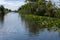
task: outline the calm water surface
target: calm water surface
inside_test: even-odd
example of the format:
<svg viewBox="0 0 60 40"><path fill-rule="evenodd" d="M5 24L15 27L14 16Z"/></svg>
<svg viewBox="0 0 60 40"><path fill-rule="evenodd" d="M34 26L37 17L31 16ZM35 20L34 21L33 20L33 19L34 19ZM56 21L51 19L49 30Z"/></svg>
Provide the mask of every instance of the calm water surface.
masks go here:
<svg viewBox="0 0 60 40"><path fill-rule="evenodd" d="M45 29L41 28L43 29L36 28L39 26L29 26L27 25L31 25L25 21L21 16L22 15L18 15L20 14L13 12L11 12L5 15L6 16L1 16L0 19L0 40L60 40L60 31L49 30Z"/></svg>

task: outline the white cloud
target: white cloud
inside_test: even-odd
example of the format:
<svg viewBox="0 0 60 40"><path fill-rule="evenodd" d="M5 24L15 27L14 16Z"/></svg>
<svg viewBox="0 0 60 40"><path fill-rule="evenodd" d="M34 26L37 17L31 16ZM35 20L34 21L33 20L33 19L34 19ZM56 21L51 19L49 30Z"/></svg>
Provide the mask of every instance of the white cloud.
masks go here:
<svg viewBox="0 0 60 40"><path fill-rule="evenodd" d="M20 2L21 1L10 1L0 0L0 5L4 5L4 7L10 9L14 10L18 9L21 5L25 4L24 1Z"/></svg>
<svg viewBox="0 0 60 40"><path fill-rule="evenodd" d="M14 10L19 8L19 7L25 3L21 2L16 2L14 3L10 3L7 5L5 5L5 7L10 9ZM7 7L7 6L8 6L9 7Z"/></svg>

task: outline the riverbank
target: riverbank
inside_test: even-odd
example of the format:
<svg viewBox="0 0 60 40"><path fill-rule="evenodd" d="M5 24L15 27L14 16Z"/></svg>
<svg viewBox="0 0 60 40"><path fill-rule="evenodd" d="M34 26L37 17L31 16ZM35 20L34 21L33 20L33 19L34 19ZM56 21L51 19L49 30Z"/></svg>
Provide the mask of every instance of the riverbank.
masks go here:
<svg viewBox="0 0 60 40"><path fill-rule="evenodd" d="M47 17L43 16L39 16L30 14L21 14L23 18L27 21L28 21L32 24L33 23L37 23L35 24L41 27L44 27L42 26L47 27L52 27L50 28L55 27L53 28L57 27L60 28L60 19L56 18Z"/></svg>

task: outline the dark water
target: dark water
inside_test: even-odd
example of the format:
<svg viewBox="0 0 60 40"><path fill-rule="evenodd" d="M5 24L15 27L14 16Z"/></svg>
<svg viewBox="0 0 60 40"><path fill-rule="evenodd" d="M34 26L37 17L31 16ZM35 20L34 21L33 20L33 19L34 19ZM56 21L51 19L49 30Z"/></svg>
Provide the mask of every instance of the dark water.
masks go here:
<svg viewBox="0 0 60 40"><path fill-rule="evenodd" d="M32 24L30 24L21 17L22 16L17 13L11 12L5 15L6 16L1 16L0 19L0 40L60 40L60 30L58 28L58 31L55 31L51 29L52 30L48 30L45 28L41 28L37 26L34 24L30 25Z"/></svg>

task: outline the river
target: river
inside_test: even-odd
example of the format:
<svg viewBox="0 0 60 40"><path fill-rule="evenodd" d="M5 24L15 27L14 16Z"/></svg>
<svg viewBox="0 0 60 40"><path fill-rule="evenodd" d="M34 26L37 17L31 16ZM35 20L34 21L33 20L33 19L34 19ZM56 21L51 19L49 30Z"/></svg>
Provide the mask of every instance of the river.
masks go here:
<svg viewBox="0 0 60 40"><path fill-rule="evenodd" d="M11 12L9 13L8 13L4 16L0 17L0 40L60 40L60 32L59 31L55 31L51 30L50 31L46 29L38 29L37 26L36 26L31 27L33 26L29 27L27 26L30 24L26 23L26 22L21 16L19 13Z"/></svg>

